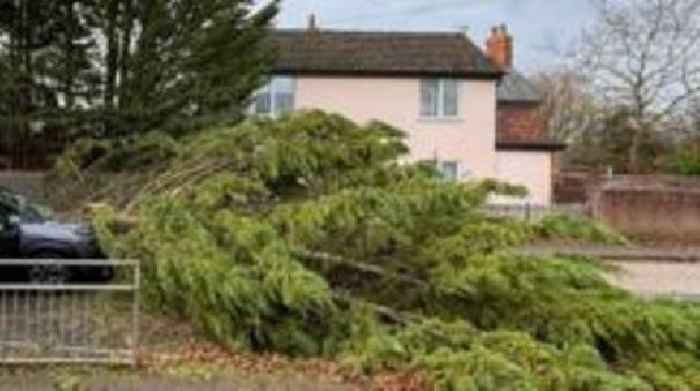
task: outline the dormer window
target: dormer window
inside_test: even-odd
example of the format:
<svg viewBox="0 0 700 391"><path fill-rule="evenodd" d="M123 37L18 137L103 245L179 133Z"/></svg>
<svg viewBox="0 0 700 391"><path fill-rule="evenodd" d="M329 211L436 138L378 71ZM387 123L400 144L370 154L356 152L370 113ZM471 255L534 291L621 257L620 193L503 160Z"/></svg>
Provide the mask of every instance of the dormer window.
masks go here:
<svg viewBox="0 0 700 391"><path fill-rule="evenodd" d="M290 112L294 110L295 102L295 80L290 77L281 77L272 77L268 83L254 94L252 106L250 110L252 114L263 115L278 115Z"/></svg>
<svg viewBox="0 0 700 391"><path fill-rule="evenodd" d="M421 97L421 109L420 116L423 118L456 118L459 114L459 81L452 79L425 79L421 81L420 93Z"/></svg>

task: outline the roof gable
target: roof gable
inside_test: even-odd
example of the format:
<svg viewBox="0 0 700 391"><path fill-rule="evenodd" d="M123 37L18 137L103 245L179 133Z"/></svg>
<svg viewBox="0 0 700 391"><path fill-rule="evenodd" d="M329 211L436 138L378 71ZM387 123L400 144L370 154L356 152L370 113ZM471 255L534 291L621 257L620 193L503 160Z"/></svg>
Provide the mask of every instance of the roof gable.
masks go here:
<svg viewBox="0 0 700 391"><path fill-rule="evenodd" d="M321 30L279 29L271 32L271 40L278 53L273 69L274 73L305 74L344 74L380 75L402 77L429 76L498 79L504 74L463 33L411 32L380 32Z"/></svg>

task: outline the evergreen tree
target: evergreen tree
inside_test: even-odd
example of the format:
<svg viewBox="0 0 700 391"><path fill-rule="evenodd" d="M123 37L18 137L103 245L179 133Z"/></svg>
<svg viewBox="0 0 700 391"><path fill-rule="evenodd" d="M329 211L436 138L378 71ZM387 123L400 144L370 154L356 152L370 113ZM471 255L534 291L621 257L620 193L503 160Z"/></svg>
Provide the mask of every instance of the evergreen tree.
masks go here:
<svg viewBox="0 0 700 391"><path fill-rule="evenodd" d="M278 8L278 1L273 1L258 11L254 11L252 0L156 0L145 2L130 0L101 0L100 5L101 17L100 30L107 44L103 57L105 73L103 99L107 135L133 134L156 128L172 131L184 130L198 124L239 118L243 104L254 89L258 87L272 54L263 44L266 31Z"/></svg>
<svg viewBox="0 0 700 391"><path fill-rule="evenodd" d="M78 105L86 108L96 88L95 77L97 71L96 64L89 59L96 49L96 43L87 25L87 16L91 9L90 0L63 0L59 1L41 0L0 0L0 36L3 55L0 59L2 70L0 99L3 103L0 109L0 121L3 125L3 147L17 166L26 166L28 157L43 152L50 141L52 133L60 133L58 139L64 139L77 112Z"/></svg>
<svg viewBox="0 0 700 391"><path fill-rule="evenodd" d="M27 166L26 156L47 154L46 144L60 144L80 136L100 136L113 137L136 134L155 129L176 132L215 122L236 121L241 115L247 98L260 83L273 54L264 43L267 30L278 9L278 0L273 0L260 9L249 0L0 0L0 123L4 134L2 148L18 166Z"/></svg>

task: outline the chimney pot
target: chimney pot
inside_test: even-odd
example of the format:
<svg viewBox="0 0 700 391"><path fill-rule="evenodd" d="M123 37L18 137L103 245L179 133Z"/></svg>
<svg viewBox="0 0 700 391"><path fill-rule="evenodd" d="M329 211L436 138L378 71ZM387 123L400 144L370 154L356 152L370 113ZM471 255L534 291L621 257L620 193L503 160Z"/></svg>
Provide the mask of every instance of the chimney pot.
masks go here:
<svg viewBox="0 0 700 391"><path fill-rule="evenodd" d="M317 30L317 24L316 15L312 13L308 16L308 29L311 30Z"/></svg>

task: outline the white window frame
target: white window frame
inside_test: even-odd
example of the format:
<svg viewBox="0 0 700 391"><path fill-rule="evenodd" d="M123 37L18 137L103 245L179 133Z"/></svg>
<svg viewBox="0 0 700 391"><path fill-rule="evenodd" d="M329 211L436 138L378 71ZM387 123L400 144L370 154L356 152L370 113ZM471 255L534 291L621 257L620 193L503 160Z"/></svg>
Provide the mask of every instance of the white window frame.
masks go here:
<svg viewBox="0 0 700 391"><path fill-rule="evenodd" d="M291 82L292 106L290 111L294 111L296 108L297 86L297 79L291 76L271 76L269 80L252 95L252 101L249 107L249 114L253 115L270 116L278 116L285 113L280 111L276 102L275 95L278 93L275 81L281 79L287 79ZM257 96L262 93L266 93L270 95L270 112L266 113L258 113L256 105Z"/></svg>
<svg viewBox="0 0 700 391"><path fill-rule="evenodd" d="M461 80L449 79L426 78L419 81L419 117L423 120L457 120L461 119L462 110L461 109L462 92L463 84ZM433 82L437 81L438 89L438 100L437 115L433 116L423 114L423 82ZM445 86L446 82L452 82L456 83L456 114L445 115L446 99L446 90Z"/></svg>
<svg viewBox="0 0 700 391"><path fill-rule="evenodd" d="M432 165L440 174L444 180L449 181L461 181L470 171L464 168L462 161L456 160L440 160L433 159L431 160L422 160L418 161L419 163L428 164ZM456 168L455 177L453 178L448 178L445 174L446 170L445 169L445 164L455 164Z"/></svg>
<svg viewBox="0 0 700 391"><path fill-rule="evenodd" d="M437 166L438 170L446 181L459 181L461 178L461 162L456 160L441 160L437 162ZM446 176L446 171L447 173L446 166L449 164L454 164L455 168L455 174L454 178Z"/></svg>

